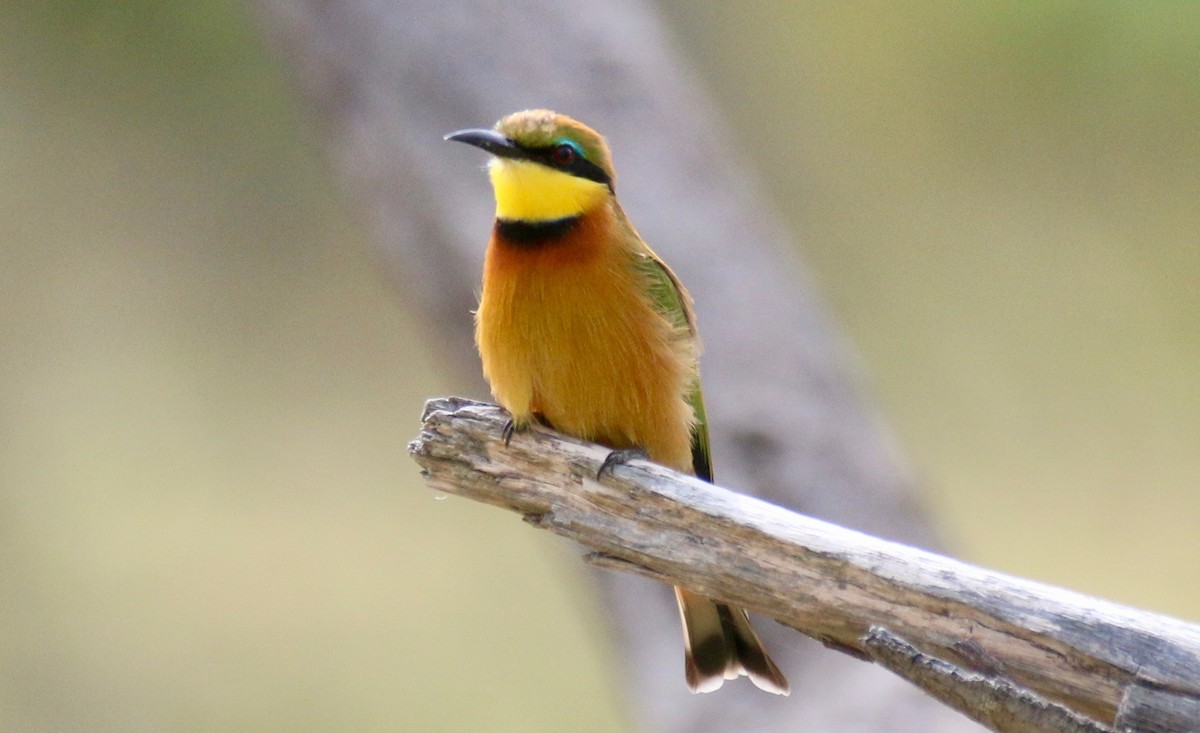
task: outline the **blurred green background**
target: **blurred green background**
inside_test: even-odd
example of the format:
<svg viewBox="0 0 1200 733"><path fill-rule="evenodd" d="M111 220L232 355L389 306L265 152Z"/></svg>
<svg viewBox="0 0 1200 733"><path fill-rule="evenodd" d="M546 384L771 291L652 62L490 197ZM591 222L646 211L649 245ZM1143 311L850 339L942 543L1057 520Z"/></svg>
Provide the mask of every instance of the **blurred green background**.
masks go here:
<svg viewBox="0 0 1200 733"><path fill-rule="evenodd" d="M405 452L425 396L465 391L421 346L431 339L381 280L363 230L340 199L311 121L239 3L216 0L5 3L0 40L0 731L580 730L623 730L598 622L575 578L577 553L498 512L424 491ZM864 362L870 383L952 543L968 560L1147 608L1200 620L1195 564L1200 488L1200 5L1188 3L708 3L664 4L662 10L796 231L798 245Z"/></svg>

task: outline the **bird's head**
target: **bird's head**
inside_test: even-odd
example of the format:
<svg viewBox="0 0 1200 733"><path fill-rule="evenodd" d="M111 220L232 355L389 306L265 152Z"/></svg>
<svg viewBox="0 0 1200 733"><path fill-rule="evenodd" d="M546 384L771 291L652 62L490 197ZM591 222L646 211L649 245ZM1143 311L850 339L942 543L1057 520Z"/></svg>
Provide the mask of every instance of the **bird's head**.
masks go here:
<svg viewBox="0 0 1200 733"><path fill-rule="evenodd" d="M496 214L498 219L529 222L557 220L583 215L603 203L613 192L615 179L608 147L600 135L585 125L569 117L547 110L528 110L505 116L491 129L468 129L449 134L444 138L473 145L494 155L488 166L497 204Z"/></svg>

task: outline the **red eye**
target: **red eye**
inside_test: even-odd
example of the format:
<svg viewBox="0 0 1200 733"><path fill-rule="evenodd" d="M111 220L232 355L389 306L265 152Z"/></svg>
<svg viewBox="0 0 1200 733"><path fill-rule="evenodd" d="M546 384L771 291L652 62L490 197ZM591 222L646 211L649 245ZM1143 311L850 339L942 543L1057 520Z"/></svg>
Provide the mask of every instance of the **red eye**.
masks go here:
<svg viewBox="0 0 1200 733"><path fill-rule="evenodd" d="M560 144L554 148L552 153L554 164L565 167L570 165L575 162L577 155L575 148L568 144Z"/></svg>

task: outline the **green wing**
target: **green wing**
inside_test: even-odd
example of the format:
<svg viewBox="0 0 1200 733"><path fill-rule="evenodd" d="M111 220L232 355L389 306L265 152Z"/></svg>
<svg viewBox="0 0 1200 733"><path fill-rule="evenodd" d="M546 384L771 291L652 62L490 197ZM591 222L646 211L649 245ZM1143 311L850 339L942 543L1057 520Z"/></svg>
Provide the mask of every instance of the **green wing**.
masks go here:
<svg viewBox="0 0 1200 733"><path fill-rule="evenodd" d="M694 341L697 351L700 347L691 298L669 267L650 251L637 254L637 265L648 279L650 296L659 312L679 328L686 328ZM709 482L713 482L711 455L707 419L700 380L698 376L689 392L688 401L695 415L691 444L694 470L697 476Z"/></svg>

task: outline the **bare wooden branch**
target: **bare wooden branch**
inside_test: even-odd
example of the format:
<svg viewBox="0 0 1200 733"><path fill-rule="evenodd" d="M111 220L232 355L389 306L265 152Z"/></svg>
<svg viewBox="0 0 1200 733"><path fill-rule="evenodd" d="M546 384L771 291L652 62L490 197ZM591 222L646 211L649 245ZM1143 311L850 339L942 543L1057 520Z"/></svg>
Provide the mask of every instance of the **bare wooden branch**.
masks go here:
<svg viewBox="0 0 1200 733"><path fill-rule="evenodd" d="M863 640L868 653L874 661L908 680L954 709L1000 733L1112 733L1113 729L1074 713L1064 706L1050 701L1001 677L993 677L965 670L957 665L921 652L904 640L879 627L875 627Z"/></svg>
<svg viewBox="0 0 1200 733"><path fill-rule="evenodd" d="M1041 584L1007 576L898 543L890 542L790 512L752 497L736 494L644 461L633 461L598 481L595 474L608 451L539 429L516 435L507 448L499 436L507 415L493 406L451 398L427 402L422 433L409 447L432 488L518 511L531 523L596 549L600 562L687 587L759 612L852 655L880 660L900 672L895 639L963 674L963 686L988 681L987 695L963 688L958 697L975 718L997 730L1200 731L1200 627ZM905 675L944 700L954 675L925 672ZM1007 728L986 707L1002 699Z"/></svg>
<svg viewBox="0 0 1200 733"><path fill-rule="evenodd" d="M1139 680L1126 691L1118 712L1116 729L1120 731L1135 731L1147 733L1173 733L1180 730L1181 721L1190 721L1189 731L1200 731L1200 700L1195 695L1183 694L1177 690L1161 687L1147 681Z"/></svg>

